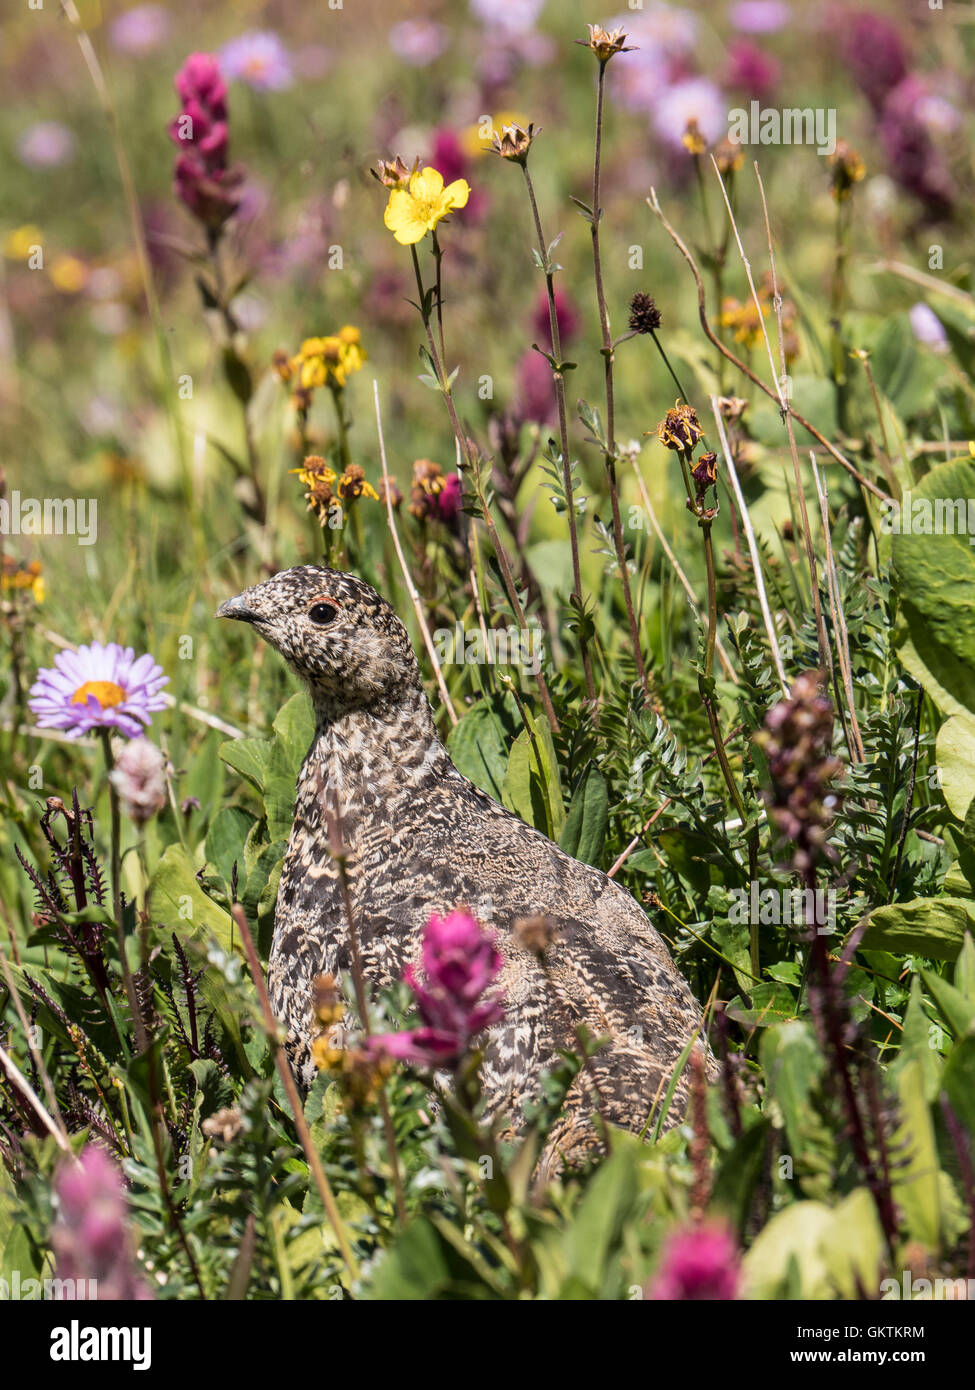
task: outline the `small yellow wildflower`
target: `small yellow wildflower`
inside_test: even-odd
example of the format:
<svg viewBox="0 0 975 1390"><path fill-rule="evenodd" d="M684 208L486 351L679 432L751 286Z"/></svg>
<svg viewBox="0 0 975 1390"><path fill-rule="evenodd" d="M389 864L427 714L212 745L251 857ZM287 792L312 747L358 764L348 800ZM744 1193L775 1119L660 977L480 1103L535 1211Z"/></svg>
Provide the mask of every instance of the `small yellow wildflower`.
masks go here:
<svg viewBox="0 0 975 1390"><path fill-rule="evenodd" d="M289 471L298 475L299 479L306 489L305 498L308 503L308 510L314 512L323 529L328 523L334 500L333 485L336 480L336 474L321 456L310 455L305 458L301 467Z"/></svg>
<svg viewBox="0 0 975 1390"><path fill-rule="evenodd" d="M56 289L65 294L78 294L85 288L89 279L89 269L82 260L75 256L66 254L57 256L51 264L49 272L50 278Z"/></svg>
<svg viewBox="0 0 975 1390"><path fill-rule="evenodd" d="M691 118L688 122L682 138L682 144L693 156L701 156L707 151L707 142L700 128L696 118Z"/></svg>
<svg viewBox="0 0 975 1390"><path fill-rule="evenodd" d="M25 224L7 234L3 243L3 254L5 258L18 261L27 261L33 252L34 248L42 244L42 234L39 228L33 224Z"/></svg>
<svg viewBox="0 0 975 1390"><path fill-rule="evenodd" d="M831 195L838 201L844 201L849 198L855 183L862 181L865 176L865 165L857 151L846 140L838 140L832 154L828 156L827 163L831 170Z"/></svg>
<svg viewBox="0 0 975 1390"><path fill-rule="evenodd" d="M29 591L34 601L39 604L43 602L45 597L45 583L40 562L34 561L22 567L12 556L4 555L3 566L0 572L0 590L22 590Z"/></svg>
<svg viewBox="0 0 975 1390"><path fill-rule="evenodd" d="M761 320L753 300L743 303L732 297L726 297L722 303L720 318L721 325L732 329L735 341L753 349L763 341L762 320L768 316L769 310L767 303L761 303Z"/></svg>
<svg viewBox="0 0 975 1390"><path fill-rule="evenodd" d="M338 479L337 488L338 496L344 501L353 501L363 496L379 501L379 494L365 478L364 470L357 464L349 464Z"/></svg>
<svg viewBox="0 0 975 1390"><path fill-rule="evenodd" d="M465 179L458 179L445 187L442 174L431 166L416 172L411 176L408 189L396 188L391 190L384 216L384 223L401 245L417 244L428 232L433 231L441 220L453 211L466 206L471 190Z"/></svg>

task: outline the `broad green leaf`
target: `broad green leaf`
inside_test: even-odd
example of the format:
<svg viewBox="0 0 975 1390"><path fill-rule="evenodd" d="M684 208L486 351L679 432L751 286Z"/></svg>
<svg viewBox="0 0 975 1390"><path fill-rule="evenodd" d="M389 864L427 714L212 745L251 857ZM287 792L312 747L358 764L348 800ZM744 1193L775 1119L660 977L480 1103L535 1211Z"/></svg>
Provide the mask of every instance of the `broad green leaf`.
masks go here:
<svg viewBox="0 0 975 1390"><path fill-rule="evenodd" d="M918 976L913 976L909 1000L904 1016L900 1047L890 1066L889 1073L894 1079L911 1062L917 1063L921 1071L925 1099L930 1103L936 1100L943 1066L938 1048L935 1046L937 1026L932 1024L924 1010L921 984Z"/></svg>
<svg viewBox="0 0 975 1390"><path fill-rule="evenodd" d="M569 810L559 841L560 847L573 857L591 865L600 866L607 827L609 805L606 778L591 761L585 768L573 794Z"/></svg>
<svg viewBox="0 0 975 1390"><path fill-rule="evenodd" d="M975 498L975 461L957 460L937 465L911 493L910 512L905 498L901 533L893 535L891 547L894 578L901 593L920 617L931 637L968 669L970 683L975 683L975 605L971 602L975 576L975 548L969 545L967 530L967 498ZM932 525L940 534L919 533L918 503L926 504ZM952 508L957 501L966 510L966 518L956 518ZM916 638L915 625L909 622L912 637ZM904 535L909 515L912 528ZM964 702L970 705L971 691ZM961 533L954 533L957 524Z"/></svg>
<svg viewBox="0 0 975 1390"><path fill-rule="evenodd" d="M833 1214L827 1206L818 1202L804 1200L796 1202L774 1215L756 1237L743 1259L746 1298L773 1299L785 1297L792 1265L800 1285L793 1296L803 1299L826 1299L833 1294L823 1243L832 1224Z"/></svg>
<svg viewBox="0 0 975 1390"><path fill-rule="evenodd" d="M510 694L494 694L481 700L469 709L452 729L447 740L447 747L458 770L478 787L500 802L503 795L503 787L509 749L517 734L517 707Z"/></svg>
<svg viewBox="0 0 975 1390"><path fill-rule="evenodd" d="M163 927L167 935L174 930L179 936L199 939L212 935L226 953L232 950L232 920L229 914L207 897L196 878L197 868L187 851L181 845L175 844L167 848L152 878L150 888L151 897L150 908L153 922Z"/></svg>
<svg viewBox="0 0 975 1390"><path fill-rule="evenodd" d="M554 747L548 722L528 714L528 725L516 739L511 751L502 789L504 805L557 842L565 821L565 815Z"/></svg>
<svg viewBox="0 0 975 1390"><path fill-rule="evenodd" d="M960 991L969 1002L975 1005L975 945L971 934L966 934L956 963L953 983L956 989Z"/></svg>
<svg viewBox="0 0 975 1390"><path fill-rule="evenodd" d="M281 745L288 764L293 768L296 776L309 750L315 731L315 716L309 695L304 691L299 691L287 700L273 721L273 729L277 740Z"/></svg>
<svg viewBox="0 0 975 1390"><path fill-rule="evenodd" d="M945 721L938 733L936 743L936 760L941 788L946 802L953 815L964 822L968 810L975 799L975 719L965 715L957 715Z"/></svg>
<svg viewBox="0 0 975 1390"><path fill-rule="evenodd" d="M238 875L242 879L244 875L244 849L247 838L255 822L255 817L249 812L237 806L228 806L221 809L210 824L205 843L206 861L215 868L229 886L234 862L238 864Z"/></svg>
<svg viewBox="0 0 975 1390"><path fill-rule="evenodd" d="M975 1036L965 1036L955 1043L945 1063L942 1083L949 1102L958 1118L967 1130L970 1137L975 1141Z"/></svg>
<svg viewBox="0 0 975 1390"><path fill-rule="evenodd" d="M735 1142L730 1151L722 1157L714 1181L712 1200L716 1207L724 1208L736 1229L742 1234L748 1217L756 1184L761 1176L771 1122L764 1116L749 1125Z"/></svg>
<svg viewBox="0 0 975 1390"><path fill-rule="evenodd" d="M805 1021L794 1019L766 1029L761 1038L759 1056L770 1092L782 1115L791 1152L800 1153L806 1143L810 1096L822 1078L825 1062L811 1026Z"/></svg>
<svg viewBox="0 0 975 1390"><path fill-rule="evenodd" d="M251 738L243 738L223 743L219 751L221 760L251 783L259 792L263 792L266 767L272 745L270 740Z"/></svg>
<svg viewBox="0 0 975 1390"><path fill-rule="evenodd" d="M912 953L939 960L956 960L967 932L975 930L975 902L969 899L941 897L917 899L911 902L890 904L874 909L868 916L869 924L861 942L862 949L885 950L903 954Z"/></svg>
<svg viewBox="0 0 975 1390"><path fill-rule="evenodd" d="M900 1155L892 1170L893 1196L901 1209L908 1238L919 1242L930 1251L938 1249L941 1221L939 1164L930 1107L925 1097L923 1072L919 1062L911 1061L901 1070L897 1078L900 1123L892 1138L892 1149Z"/></svg>
<svg viewBox="0 0 975 1390"><path fill-rule="evenodd" d="M820 1248L830 1280L841 1299L852 1300L859 1298L861 1288L868 1297L878 1291L881 1272L886 1262L886 1244L874 1200L867 1188L858 1188L848 1194L832 1213L832 1220L820 1239Z"/></svg>
<svg viewBox="0 0 975 1390"><path fill-rule="evenodd" d="M931 970L923 970L922 975L924 982L931 994L939 1011L955 1037L960 1037L971 1031L975 1031L975 1005L966 998L959 990Z"/></svg>

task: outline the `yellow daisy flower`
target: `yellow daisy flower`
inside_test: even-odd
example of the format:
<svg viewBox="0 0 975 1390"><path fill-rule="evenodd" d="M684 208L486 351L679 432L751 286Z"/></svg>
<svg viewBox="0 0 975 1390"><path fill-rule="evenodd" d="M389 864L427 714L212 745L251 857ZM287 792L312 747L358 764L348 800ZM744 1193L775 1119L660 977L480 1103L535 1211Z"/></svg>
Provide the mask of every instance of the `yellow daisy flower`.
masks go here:
<svg viewBox="0 0 975 1390"><path fill-rule="evenodd" d="M465 207L471 190L465 180L459 179L445 187L442 174L431 166L412 173L408 189L393 188L384 215L385 226L392 231L397 242L403 245L416 244L452 211Z"/></svg>

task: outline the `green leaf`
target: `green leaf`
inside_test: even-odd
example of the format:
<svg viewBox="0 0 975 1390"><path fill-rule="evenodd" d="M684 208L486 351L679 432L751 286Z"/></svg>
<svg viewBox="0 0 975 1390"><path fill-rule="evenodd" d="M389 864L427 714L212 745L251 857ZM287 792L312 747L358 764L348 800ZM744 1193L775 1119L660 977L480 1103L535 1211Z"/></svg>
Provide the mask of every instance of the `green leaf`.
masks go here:
<svg viewBox="0 0 975 1390"><path fill-rule="evenodd" d="M914 953L936 960L956 960L967 932L975 930L975 902L966 898L918 898L908 903L889 904L875 909L868 915L868 926L861 942L861 948L868 950L885 950L901 954Z"/></svg>
<svg viewBox="0 0 975 1390"><path fill-rule="evenodd" d="M783 1118L791 1152L800 1153L806 1144L810 1097L822 1078L825 1062L811 1026L804 1021L794 1019L766 1029L760 1041L759 1058L772 1096Z"/></svg>
<svg viewBox="0 0 975 1390"><path fill-rule="evenodd" d="M975 801L975 719L965 715L957 715L948 719L939 730L936 742L936 762L941 789L947 804L953 815L964 821L969 809Z"/></svg>
<svg viewBox="0 0 975 1390"><path fill-rule="evenodd" d="M975 1031L975 1004L971 1003L960 991L932 971L922 970L922 977L933 998L938 1009L954 1036L960 1037L971 1031Z"/></svg>
<svg viewBox="0 0 975 1390"><path fill-rule="evenodd" d="M924 1008L921 984L918 976L913 976L911 984L911 991L904 1017L900 1048L890 1067L890 1076L895 1079L909 1063L917 1063L920 1069L925 1098L929 1103L934 1101L938 1092L942 1070L942 1063L938 1049L933 1044L933 1032L938 1028L929 1019Z"/></svg>
<svg viewBox="0 0 975 1390"><path fill-rule="evenodd" d="M975 549L970 545L966 526L959 534L946 533L949 523L954 529L953 503L960 501L967 508L967 498L975 498L975 461L963 459L944 463L933 468L912 492L912 516L919 500L929 504L934 527L943 526L945 534L916 533L917 518L908 533L893 534L891 548L895 584L925 625L931 637L968 669L970 686L975 686L975 607L971 600L975 576ZM909 516L906 507L901 520L905 528ZM912 637L916 637L915 626L909 623ZM971 690L965 703L970 704Z"/></svg>
<svg viewBox="0 0 975 1390"><path fill-rule="evenodd" d="M504 805L530 824L541 830L556 843L566 820L551 729L546 720L526 714L527 726L517 738L512 748L502 788Z"/></svg>
<svg viewBox="0 0 975 1390"><path fill-rule="evenodd" d="M421 1217L415 1219L406 1227L393 1247L379 1265L363 1296L368 1299L382 1301L426 1301L446 1297L489 1298L493 1296L480 1278L470 1260L465 1258L452 1243L448 1243L429 1219Z"/></svg>
<svg viewBox="0 0 975 1390"><path fill-rule="evenodd" d="M457 770L500 803L508 757L508 751L517 734L517 707L511 694L493 693L471 707L451 730L447 740L447 746Z"/></svg>
<svg viewBox="0 0 975 1390"><path fill-rule="evenodd" d="M235 806L227 806L220 810L214 818L207 833L205 851L208 864L212 865L229 886L234 862L238 863L238 874L243 877L245 844L256 819L250 812Z"/></svg>
<svg viewBox="0 0 975 1390"><path fill-rule="evenodd" d="M949 1102L958 1118L975 1140L975 1037L967 1036L955 1043L945 1063L942 1083Z"/></svg>
<svg viewBox="0 0 975 1390"><path fill-rule="evenodd" d="M196 878L196 867L188 852L181 845L173 844L166 849L152 877L150 887L152 920L164 927L167 933L174 931L181 937L187 936L201 940L206 936L213 936L225 952L232 951L232 921L231 916L208 897Z"/></svg>
<svg viewBox="0 0 975 1390"><path fill-rule="evenodd" d="M259 792L263 792L266 767L272 745L270 740L251 738L242 738L224 743L220 746L219 755L222 761L249 781Z"/></svg>
<svg viewBox="0 0 975 1390"><path fill-rule="evenodd" d="M924 1079L921 1065L913 1060L901 1070L897 1078L900 1123L892 1138L892 1148L898 1155L898 1162L892 1167L892 1185L894 1198L900 1207L909 1239L918 1241L927 1249L933 1251L938 1248L941 1216L939 1165L930 1108L924 1093Z"/></svg>
<svg viewBox="0 0 975 1390"><path fill-rule="evenodd" d="M608 822L609 805L606 778L591 761L585 768L573 794L569 810L559 841L560 846L566 853L586 863L596 866L600 865Z"/></svg>
<svg viewBox="0 0 975 1390"><path fill-rule="evenodd" d="M743 1234L749 1214L756 1185L762 1173L767 1140L771 1126L770 1120L764 1116L749 1125L736 1141L730 1152L723 1156L715 1176L712 1199L715 1206L724 1208L736 1229Z"/></svg>

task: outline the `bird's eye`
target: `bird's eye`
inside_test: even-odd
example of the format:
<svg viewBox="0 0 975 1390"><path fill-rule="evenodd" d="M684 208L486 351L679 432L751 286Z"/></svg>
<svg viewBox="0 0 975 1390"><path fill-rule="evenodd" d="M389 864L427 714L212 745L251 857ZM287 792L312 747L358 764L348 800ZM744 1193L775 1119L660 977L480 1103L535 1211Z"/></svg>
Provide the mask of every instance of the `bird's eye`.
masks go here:
<svg viewBox="0 0 975 1390"><path fill-rule="evenodd" d="M331 623L336 617L338 613L338 609L332 604L324 602L320 602L313 605L310 609L308 615L312 622L318 625L326 625Z"/></svg>

